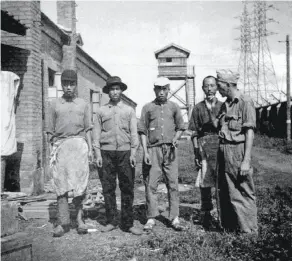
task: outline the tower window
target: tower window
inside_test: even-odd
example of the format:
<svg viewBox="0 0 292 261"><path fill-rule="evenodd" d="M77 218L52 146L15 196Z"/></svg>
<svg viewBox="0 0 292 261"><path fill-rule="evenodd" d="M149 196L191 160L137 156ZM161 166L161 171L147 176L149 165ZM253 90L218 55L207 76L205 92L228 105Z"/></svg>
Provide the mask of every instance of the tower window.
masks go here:
<svg viewBox="0 0 292 261"><path fill-rule="evenodd" d="M166 58L166 62L169 63L173 62L172 61L172 58Z"/></svg>

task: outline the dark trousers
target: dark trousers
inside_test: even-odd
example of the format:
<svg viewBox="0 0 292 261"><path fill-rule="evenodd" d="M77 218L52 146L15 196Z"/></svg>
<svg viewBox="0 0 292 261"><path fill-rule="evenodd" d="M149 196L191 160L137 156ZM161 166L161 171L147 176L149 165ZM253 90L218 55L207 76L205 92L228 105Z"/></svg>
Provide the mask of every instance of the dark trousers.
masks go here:
<svg viewBox="0 0 292 261"><path fill-rule="evenodd" d="M212 194L211 187L200 187L201 197L201 210L204 211L211 211L213 209L212 198Z"/></svg>
<svg viewBox="0 0 292 261"><path fill-rule="evenodd" d="M117 174L119 181L119 187L121 191L121 228L128 229L133 226L133 210L134 188L135 169L131 167L130 162L130 151L111 151L101 150L101 154L103 162L100 176L103 192L105 203L106 214L107 222L110 224L116 225L116 212L117 214L116 195L115 193L116 189L116 180Z"/></svg>
<svg viewBox="0 0 292 261"><path fill-rule="evenodd" d="M7 157L5 156L1 156L1 192L4 192L4 188L6 173L6 163Z"/></svg>

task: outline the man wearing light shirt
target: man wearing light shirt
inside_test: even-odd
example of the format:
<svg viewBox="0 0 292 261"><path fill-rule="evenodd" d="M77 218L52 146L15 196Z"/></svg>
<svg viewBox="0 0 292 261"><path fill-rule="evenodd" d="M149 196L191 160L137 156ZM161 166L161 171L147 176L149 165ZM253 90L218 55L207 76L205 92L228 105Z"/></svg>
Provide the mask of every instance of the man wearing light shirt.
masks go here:
<svg viewBox="0 0 292 261"><path fill-rule="evenodd" d="M102 169L100 173L105 203L107 224L102 231L107 232L117 228L116 216L117 212L116 196L115 192L116 188L116 177L118 174L119 185L121 192L121 229L136 235L142 234L141 230L133 226L133 210L134 186L136 159L136 151L139 143L137 129L137 122L135 112L132 108L126 105L121 102L121 95L123 91L127 89L127 85L123 83L119 77L113 76L108 79L103 92L109 95L110 101L98 109L93 131L93 146L95 150L97 159L97 166Z"/></svg>

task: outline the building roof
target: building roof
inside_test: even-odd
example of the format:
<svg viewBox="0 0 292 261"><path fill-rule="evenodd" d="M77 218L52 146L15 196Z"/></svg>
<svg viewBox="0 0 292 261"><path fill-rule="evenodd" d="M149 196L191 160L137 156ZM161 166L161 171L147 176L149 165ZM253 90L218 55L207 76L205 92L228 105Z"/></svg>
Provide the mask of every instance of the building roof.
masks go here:
<svg viewBox="0 0 292 261"><path fill-rule="evenodd" d="M106 77L106 78L99 74L99 76L105 80L112 75L108 72L95 60L86 52L85 52L81 46L83 44L83 40L82 39L80 34L78 34L77 42L78 40L80 41L81 39L82 43L81 45L77 43L76 50L78 52L83 56L101 71ZM51 20L42 12L41 14L42 16L42 21L44 21L52 25L54 29L58 31L62 36L65 42L69 40L69 36L68 33L65 32L64 29L60 28L60 26L56 24ZM135 107L138 105L133 100L126 96L127 95L122 94L122 99L127 102L130 103Z"/></svg>
<svg viewBox="0 0 292 261"><path fill-rule="evenodd" d="M11 33L17 34L22 36L26 35L26 31L27 27L25 25L21 24L19 20L17 20L11 15L6 11L1 9L1 30Z"/></svg>
<svg viewBox="0 0 292 261"><path fill-rule="evenodd" d="M173 47L182 51L185 53L186 53L187 57L189 57L190 53L190 51L176 44L172 43L169 44L164 47L160 49L155 52L155 57L157 58L159 54L172 47Z"/></svg>

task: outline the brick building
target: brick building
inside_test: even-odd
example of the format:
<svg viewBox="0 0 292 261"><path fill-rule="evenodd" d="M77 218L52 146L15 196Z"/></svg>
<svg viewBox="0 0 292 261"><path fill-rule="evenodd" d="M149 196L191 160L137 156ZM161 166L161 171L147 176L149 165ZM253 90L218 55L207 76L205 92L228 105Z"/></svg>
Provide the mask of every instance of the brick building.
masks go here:
<svg viewBox="0 0 292 261"><path fill-rule="evenodd" d="M49 156L48 146L45 133L46 121L46 114L49 100L62 96L60 78L62 69L70 67L78 70L78 96L91 103L93 117L97 108L108 101L107 95L103 95L101 89L110 75L104 68L82 49L83 42L80 34L76 34L75 1L57 1L57 7L58 25L51 21L40 9L40 1L1 1L1 11L14 22L5 21L5 27L1 25L1 71L11 71L17 74L21 79L20 88L17 101L16 118L17 153L13 154L8 161L7 171L19 177L19 185L21 191L29 193L42 191L44 183L48 178L49 174L48 160ZM135 109L137 104L123 94L122 100ZM18 30L8 30L18 25ZM22 33L18 32L20 27Z"/></svg>

